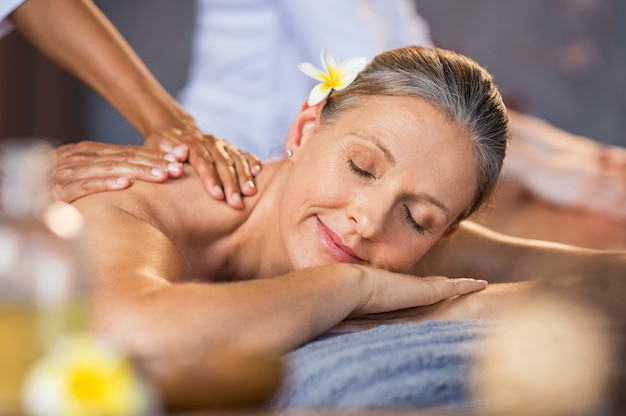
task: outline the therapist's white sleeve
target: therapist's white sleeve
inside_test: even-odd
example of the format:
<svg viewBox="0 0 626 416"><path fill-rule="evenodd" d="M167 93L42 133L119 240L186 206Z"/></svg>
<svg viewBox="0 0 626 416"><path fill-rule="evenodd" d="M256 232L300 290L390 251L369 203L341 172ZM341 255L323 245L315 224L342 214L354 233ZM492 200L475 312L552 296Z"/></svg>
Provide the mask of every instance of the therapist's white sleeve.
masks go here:
<svg viewBox="0 0 626 416"><path fill-rule="evenodd" d="M0 38L12 31L14 27L12 22L8 16L26 0L0 0Z"/></svg>

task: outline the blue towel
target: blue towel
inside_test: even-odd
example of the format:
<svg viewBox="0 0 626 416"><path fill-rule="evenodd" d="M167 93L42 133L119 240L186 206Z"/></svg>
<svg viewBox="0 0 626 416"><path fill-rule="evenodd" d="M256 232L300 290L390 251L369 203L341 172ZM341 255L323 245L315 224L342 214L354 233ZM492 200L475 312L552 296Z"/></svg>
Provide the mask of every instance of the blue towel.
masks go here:
<svg viewBox="0 0 626 416"><path fill-rule="evenodd" d="M407 408L426 407L442 407L463 408L471 406L469 391L471 380L469 374L472 358L479 340L490 326L489 322L472 320L383 325L366 331L325 335L291 352L287 357L287 374L283 388L272 405L279 409L325 408L330 409L359 409L385 407Z"/></svg>

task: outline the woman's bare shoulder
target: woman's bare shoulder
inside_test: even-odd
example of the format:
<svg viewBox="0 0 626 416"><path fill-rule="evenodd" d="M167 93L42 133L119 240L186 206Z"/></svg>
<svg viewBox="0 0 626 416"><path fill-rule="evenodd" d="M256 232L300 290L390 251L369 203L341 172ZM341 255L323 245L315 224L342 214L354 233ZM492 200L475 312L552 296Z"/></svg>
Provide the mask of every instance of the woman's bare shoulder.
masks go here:
<svg viewBox="0 0 626 416"><path fill-rule="evenodd" d="M152 183L137 181L126 190L92 194L73 203L83 214L88 222L95 221L103 217L122 217L129 216L152 226L174 240L180 235L186 235L191 232L199 232L208 231L213 235L228 233L247 215L247 210L235 210L222 201L218 201L208 195L199 178L191 167L186 164L184 174L181 178L169 180L165 183Z"/></svg>
<svg viewBox="0 0 626 416"><path fill-rule="evenodd" d="M187 168L183 177L160 184L137 182L126 190L89 195L72 203L85 218L88 250L98 255L98 269L111 271L112 265L123 267L154 267L156 257L166 259L172 264L182 265L171 269L164 264L164 268L170 271L168 280L179 279L178 275L184 268L187 275L202 273L191 266L196 258L211 251L211 246L231 233L239 224L246 213L232 208L223 202L215 200L208 195L194 171Z"/></svg>

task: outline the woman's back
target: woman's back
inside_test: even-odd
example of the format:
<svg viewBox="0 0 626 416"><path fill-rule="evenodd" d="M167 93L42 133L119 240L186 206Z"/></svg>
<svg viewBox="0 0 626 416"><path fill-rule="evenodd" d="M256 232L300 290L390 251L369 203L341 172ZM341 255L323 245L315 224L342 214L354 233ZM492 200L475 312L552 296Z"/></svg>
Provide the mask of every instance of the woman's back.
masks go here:
<svg viewBox="0 0 626 416"><path fill-rule="evenodd" d="M94 269L97 274L110 272L111 267L154 267L156 272L167 271L168 281L179 281L189 279L204 279L215 274L220 268L220 258L214 250L220 250L218 243L235 230L247 218L253 205L252 199L245 199L246 207L242 210L234 210L222 202L214 200L207 194L194 169L186 164L184 176L164 184L156 184L145 182L136 182L127 190L116 192L94 194L78 200L74 204L86 219L86 250L90 260L99 264Z"/></svg>

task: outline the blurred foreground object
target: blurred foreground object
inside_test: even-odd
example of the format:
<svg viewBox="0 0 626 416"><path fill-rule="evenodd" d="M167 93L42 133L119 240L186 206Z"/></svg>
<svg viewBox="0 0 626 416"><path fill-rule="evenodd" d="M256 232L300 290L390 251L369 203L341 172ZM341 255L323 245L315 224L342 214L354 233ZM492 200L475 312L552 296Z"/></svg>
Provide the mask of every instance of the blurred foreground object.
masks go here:
<svg viewBox="0 0 626 416"><path fill-rule="evenodd" d="M3 146L1 155L2 185L0 228L0 416L133 416L162 414L165 408L217 408L255 405L268 400L278 388L281 372L280 360L221 351L212 354L206 353L206 360L193 360L188 357L163 357L150 363L137 359L89 334L87 304L90 286L82 264L81 239L83 228L83 218L73 206L57 201L49 201L48 175L55 153L48 142L23 139Z"/></svg>
<svg viewBox="0 0 626 416"><path fill-rule="evenodd" d="M84 302L86 290L80 277L80 266L75 252L78 237L82 229L82 217L73 207L63 204L51 204L47 197L47 176L51 162L52 148L48 143L38 140L23 139L18 142L8 141L1 149L2 182L1 186L0 221L0 414L20 414L20 397L24 375L28 368L53 340L65 333L82 329L85 324Z"/></svg>
<svg viewBox="0 0 626 416"><path fill-rule="evenodd" d="M511 306L503 314L501 323L487 339L478 357L476 373L478 378L476 393L485 408L486 415L562 416L606 414L612 367L615 363L614 348L607 319L588 305L572 302L558 296L539 294Z"/></svg>
<svg viewBox="0 0 626 416"><path fill-rule="evenodd" d="M183 358L155 359L140 364L155 387L166 407L171 410L214 409L237 409L257 407L267 403L278 392L283 374L282 360L278 357L236 352L225 348L218 351L212 351L206 354L205 358L189 360Z"/></svg>
<svg viewBox="0 0 626 416"><path fill-rule="evenodd" d="M49 350L32 366L25 380L24 395L24 406L27 414L34 416L123 416L156 415L158 402L148 384L138 376L131 362L119 352L85 334L75 334L56 339Z"/></svg>

